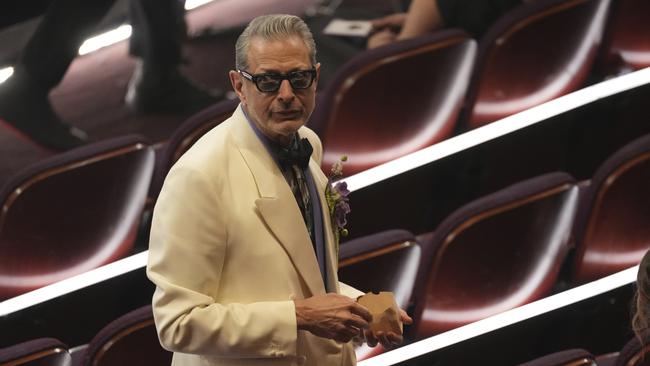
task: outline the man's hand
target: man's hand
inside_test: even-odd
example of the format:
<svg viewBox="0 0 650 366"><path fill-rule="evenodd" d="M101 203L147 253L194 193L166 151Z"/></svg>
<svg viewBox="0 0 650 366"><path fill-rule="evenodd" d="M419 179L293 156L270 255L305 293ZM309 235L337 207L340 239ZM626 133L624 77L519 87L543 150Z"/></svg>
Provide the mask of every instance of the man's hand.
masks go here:
<svg viewBox="0 0 650 366"><path fill-rule="evenodd" d="M366 340L366 343L371 347L375 347L379 342L385 348L391 348L392 346L401 344L403 341L403 336L392 332L373 332L368 329L364 329L363 334ZM404 310L400 309L400 317L403 324L409 325L413 323L413 320L407 314Z"/></svg>
<svg viewBox="0 0 650 366"><path fill-rule="evenodd" d="M342 295L331 293L311 297L306 299L294 300L296 311L296 316L298 329L306 330L318 336L325 338L333 339L339 342L346 343L350 341L353 337L359 335L361 331L367 328L372 317L368 310L363 306L356 303L354 300Z"/></svg>
<svg viewBox="0 0 650 366"><path fill-rule="evenodd" d="M396 13L377 19L371 20L371 24L374 30L379 30L385 28L389 28L396 31L400 29L404 24L407 18L407 13Z"/></svg>
<svg viewBox="0 0 650 366"><path fill-rule="evenodd" d="M372 49L376 48L395 42L398 35L389 29L384 29L373 34L368 38L367 43L367 49Z"/></svg>

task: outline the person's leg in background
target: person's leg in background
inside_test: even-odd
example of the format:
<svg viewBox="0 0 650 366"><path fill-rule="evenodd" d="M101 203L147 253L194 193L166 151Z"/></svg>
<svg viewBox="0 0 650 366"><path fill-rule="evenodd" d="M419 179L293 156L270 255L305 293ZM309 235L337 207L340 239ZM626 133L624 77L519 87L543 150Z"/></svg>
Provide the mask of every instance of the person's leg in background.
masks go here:
<svg viewBox="0 0 650 366"><path fill-rule="evenodd" d="M116 0L53 0L34 34L30 39L24 50L12 76L0 88L0 119L38 143L53 150L64 150L81 145L86 137L84 132L61 121L52 109L48 97L49 91L61 81L72 61L78 53L78 49L83 40L88 37Z"/></svg>
<svg viewBox="0 0 650 366"><path fill-rule="evenodd" d="M186 37L186 27L184 19L184 0L130 0L130 17L133 30L130 42L130 53L139 59L128 89L126 97L127 104L134 110L141 113L162 112L188 115L212 104L222 97L221 93L211 94L194 85L179 72L179 66L183 63L182 50L182 44Z"/></svg>

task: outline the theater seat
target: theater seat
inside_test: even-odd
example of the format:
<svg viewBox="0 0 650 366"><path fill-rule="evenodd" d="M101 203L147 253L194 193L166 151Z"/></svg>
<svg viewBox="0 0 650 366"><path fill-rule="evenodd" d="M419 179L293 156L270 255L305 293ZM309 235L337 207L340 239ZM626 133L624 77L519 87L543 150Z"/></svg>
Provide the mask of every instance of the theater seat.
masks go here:
<svg viewBox="0 0 650 366"><path fill-rule="evenodd" d="M423 247L422 261L415 289L414 339L422 339L464 325L544 297L552 290L569 247L569 238L576 207L578 194L574 179L566 173L557 172L547 174L521 182L479 199L460 208L447 217L435 231L418 237L418 241Z"/></svg>
<svg viewBox="0 0 650 366"><path fill-rule="evenodd" d="M212 105L190 117L179 126L174 132L156 162L156 169L154 178L152 185L150 196L155 199L159 193L165 178L171 167L198 139L211 129L231 116L240 101L239 100L226 100Z"/></svg>
<svg viewBox="0 0 650 366"><path fill-rule="evenodd" d="M82 366L112 366L135 365L150 365L154 366L171 365L172 353L163 349L159 342L156 332L151 305L147 305L130 312L114 320L101 330L89 343L81 362Z"/></svg>
<svg viewBox="0 0 650 366"><path fill-rule="evenodd" d="M594 356L588 351L581 349L569 349L571 350L566 350L547 355L525 363L520 364L519 366L597 366Z"/></svg>
<svg viewBox="0 0 650 366"><path fill-rule="evenodd" d="M596 171L584 196L576 223L576 252L573 277L576 283L585 283L638 264L650 245L650 135L645 135L622 148L605 161Z"/></svg>
<svg viewBox="0 0 650 366"><path fill-rule="evenodd" d="M396 301L402 309L408 309L420 259L421 251L413 234L405 230L388 230L342 243L340 248L339 269L338 276L341 281L365 292L371 292L390 291L394 293ZM356 348L357 360L366 359L383 352L383 348L379 345L374 348L364 345Z"/></svg>
<svg viewBox="0 0 650 366"><path fill-rule="evenodd" d="M7 366L68 366L71 362L71 357L68 351L68 346L56 339L50 338L39 338L8 347L0 349L0 365Z"/></svg>
<svg viewBox="0 0 650 366"><path fill-rule="evenodd" d="M0 192L2 207L0 214L0 300L26 292L97 267L129 254L133 247L140 218L147 194L154 165L154 152L139 136L127 136L84 146L39 162L25 169L12 178Z"/></svg>
<svg viewBox="0 0 650 366"><path fill-rule="evenodd" d="M445 139L452 134L465 93L475 54L476 44L463 32L456 30L448 30L396 43L361 53L341 67L319 99L309 124L323 140L324 147L323 170L328 171L333 163L343 155L349 156L344 173L350 175L415 151Z"/></svg>
<svg viewBox="0 0 650 366"><path fill-rule="evenodd" d="M608 75L616 75L645 68L650 66L650 26L650 1L644 0L616 0L612 5L612 13L608 23L603 46L604 50L603 54L604 72Z"/></svg>
<svg viewBox="0 0 650 366"><path fill-rule="evenodd" d="M607 15L610 0L536 0L522 5L505 14L489 29L481 41L461 123L465 129L473 129L522 111L578 89L583 86L598 52Z"/></svg>

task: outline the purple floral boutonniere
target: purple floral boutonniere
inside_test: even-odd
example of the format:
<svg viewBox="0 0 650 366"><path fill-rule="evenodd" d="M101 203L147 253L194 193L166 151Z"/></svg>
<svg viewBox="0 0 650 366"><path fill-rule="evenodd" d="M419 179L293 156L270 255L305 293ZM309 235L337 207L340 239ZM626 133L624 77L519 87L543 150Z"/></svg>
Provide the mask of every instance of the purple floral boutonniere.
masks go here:
<svg viewBox="0 0 650 366"><path fill-rule="evenodd" d="M340 182L334 183L334 181L343 176L343 162L347 161L347 156L342 156L332 167L330 176L325 189L325 195L329 210L331 221L334 226L334 231L337 254L340 238L342 235L344 237L348 235L348 230L346 229L347 221L346 216L350 211L349 200L348 196L350 192L347 188L347 182Z"/></svg>

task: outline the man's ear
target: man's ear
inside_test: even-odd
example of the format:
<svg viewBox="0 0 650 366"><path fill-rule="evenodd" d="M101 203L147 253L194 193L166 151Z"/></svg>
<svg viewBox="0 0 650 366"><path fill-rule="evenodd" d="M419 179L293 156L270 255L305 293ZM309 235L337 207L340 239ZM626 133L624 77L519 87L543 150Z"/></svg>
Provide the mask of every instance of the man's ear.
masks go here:
<svg viewBox="0 0 650 366"><path fill-rule="evenodd" d="M237 71L231 70L229 72L229 78L233 89L239 98L241 103L245 105L246 103L246 98L242 90L243 86L243 84L241 76Z"/></svg>
<svg viewBox="0 0 650 366"><path fill-rule="evenodd" d="M318 83L320 78L320 71L321 65L320 63L316 63L315 67L316 71L316 78L314 82L316 85L316 87Z"/></svg>

